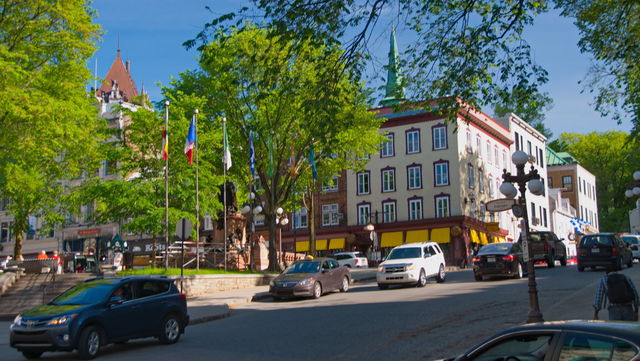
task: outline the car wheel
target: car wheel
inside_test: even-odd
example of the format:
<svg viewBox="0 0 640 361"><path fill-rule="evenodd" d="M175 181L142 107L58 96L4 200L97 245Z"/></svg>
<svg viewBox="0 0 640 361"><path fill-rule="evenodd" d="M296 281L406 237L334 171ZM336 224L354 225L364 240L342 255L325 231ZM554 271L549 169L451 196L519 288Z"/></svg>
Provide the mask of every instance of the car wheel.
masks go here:
<svg viewBox="0 0 640 361"><path fill-rule="evenodd" d="M181 326L179 318L173 314L165 316L162 322L159 335L159 342L162 344L174 344L179 340L181 332Z"/></svg>
<svg viewBox="0 0 640 361"><path fill-rule="evenodd" d="M39 359L41 356L43 352L35 351L22 351L23 356L27 359Z"/></svg>
<svg viewBox="0 0 640 361"><path fill-rule="evenodd" d="M516 268L516 270L514 274L514 278L517 279L521 279L523 276L523 268L521 264L519 263L517 263Z"/></svg>
<svg viewBox="0 0 640 361"><path fill-rule="evenodd" d="M349 268L353 267L349 264L346 264L344 265L348 268Z"/></svg>
<svg viewBox="0 0 640 361"><path fill-rule="evenodd" d="M101 332L97 327L93 326L88 326L81 331L78 346L78 352L79 358L84 359L92 359L96 357L98 353L103 342Z"/></svg>
<svg viewBox="0 0 640 361"><path fill-rule="evenodd" d="M445 281L446 275L445 271L444 266L442 263L439 268L439 269L438 273L436 277L436 281L439 283L443 283Z"/></svg>
<svg viewBox="0 0 640 361"><path fill-rule="evenodd" d="M579 272L584 272L585 268L585 267L578 264L577 268Z"/></svg>
<svg viewBox="0 0 640 361"><path fill-rule="evenodd" d="M378 283L378 288L382 290L384 290L388 289L388 285L386 284L382 284Z"/></svg>
<svg viewBox="0 0 640 361"><path fill-rule="evenodd" d="M483 279L484 278L480 275L478 275L474 273L474 279L477 281L482 281Z"/></svg>
<svg viewBox="0 0 640 361"><path fill-rule="evenodd" d="M322 295L322 287L320 283L318 282L317 281L314 285L313 292L313 298L316 299L320 298Z"/></svg>
<svg viewBox="0 0 640 361"><path fill-rule="evenodd" d="M347 292L349 289L349 278L345 276L342 281L342 285L340 289L340 292Z"/></svg>
<svg viewBox="0 0 640 361"><path fill-rule="evenodd" d="M551 257L546 260L548 268L554 268L555 266L555 258L553 254L552 253Z"/></svg>
<svg viewBox="0 0 640 361"><path fill-rule="evenodd" d="M561 266L566 266L567 264L567 257L566 255L564 256L560 259L560 262Z"/></svg>
<svg viewBox="0 0 640 361"><path fill-rule="evenodd" d="M419 279L417 283L417 287L422 287L426 286L427 282L427 278L424 269L421 269L419 276Z"/></svg>

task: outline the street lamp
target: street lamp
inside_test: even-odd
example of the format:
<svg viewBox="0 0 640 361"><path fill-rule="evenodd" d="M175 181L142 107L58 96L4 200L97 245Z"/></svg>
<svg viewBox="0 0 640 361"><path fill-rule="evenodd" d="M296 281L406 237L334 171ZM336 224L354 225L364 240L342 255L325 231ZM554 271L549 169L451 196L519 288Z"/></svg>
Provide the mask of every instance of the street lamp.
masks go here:
<svg viewBox="0 0 640 361"><path fill-rule="evenodd" d="M254 246L253 235L255 232L255 221L261 220L260 214L263 209L258 201L255 193L252 190L249 194L249 203L243 207L240 211L247 216L247 220L249 232L248 238L249 248L250 253L249 258L251 260L251 264L250 268L253 270L255 269L254 250Z"/></svg>
<svg viewBox="0 0 640 361"><path fill-rule="evenodd" d="M525 152L518 150L512 156L512 160L516 167L517 172L514 176L504 168L502 177L504 181L500 187L500 191L508 198L515 198L519 189L520 195L517 202L512 208L513 213L518 217L522 217L524 224L521 234L521 238L523 241L523 249L527 256L528 282L528 288L530 309L527 319L527 323L539 322L543 322L543 317L539 307L538 295L535 277L534 262L532 255L531 245L528 239L529 227L526 198L525 196L527 184L531 193L535 195L541 195L544 190L544 185L541 181L537 170L532 166L528 173L524 172L525 164L529 161L529 157ZM518 190L514 185L514 182L518 186Z"/></svg>
<svg viewBox="0 0 640 361"><path fill-rule="evenodd" d="M276 223L279 227L278 243L278 247L280 254L280 261L283 265L284 263L284 253L282 247L282 227L286 226L289 222L289 220L284 212L283 208L279 207L276 210L276 218L275 216Z"/></svg>

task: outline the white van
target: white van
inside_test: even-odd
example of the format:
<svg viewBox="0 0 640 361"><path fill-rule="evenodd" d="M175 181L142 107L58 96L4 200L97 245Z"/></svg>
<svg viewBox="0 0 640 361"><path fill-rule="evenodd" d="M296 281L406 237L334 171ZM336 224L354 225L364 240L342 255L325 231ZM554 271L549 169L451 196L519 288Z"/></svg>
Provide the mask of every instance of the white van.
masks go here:
<svg viewBox="0 0 640 361"><path fill-rule="evenodd" d="M424 287L429 277L434 277L439 284L445 281L445 261L443 252L436 242L421 242L404 244L394 248L382 263L377 267L377 284L380 289L385 289L392 284L415 284L419 287Z"/></svg>

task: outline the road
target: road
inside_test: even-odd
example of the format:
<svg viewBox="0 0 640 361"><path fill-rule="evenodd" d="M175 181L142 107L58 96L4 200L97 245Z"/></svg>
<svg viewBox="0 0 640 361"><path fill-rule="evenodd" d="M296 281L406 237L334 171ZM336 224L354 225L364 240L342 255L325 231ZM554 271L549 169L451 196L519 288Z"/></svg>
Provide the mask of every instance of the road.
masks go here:
<svg viewBox="0 0 640 361"><path fill-rule="evenodd" d="M469 270L448 273L446 283L438 284L432 279L425 288L405 287L380 291L372 281L354 285L348 293L332 293L317 300L265 301L251 303L234 309L231 317L190 327L177 345L161 346L153 339L132 341L125 345L107 346L99 356L99 360L248 360L325 360L330 358L340 360L433 360L455 355L497 331L523 322L529 310L527 279L515 280L496 280L476 282ZM541 310L546 321L592 318L593 312L591 305L596 286L603 273L594 271L578 272L575 266L549 268L536 267ZM5 361L22 360L22 356L8 346L8 324L3 322L0 326L0 359ZM73 353L44 353L43 360L64 360L73 358ZM640 287L640 264L623 271Z"/></svg>

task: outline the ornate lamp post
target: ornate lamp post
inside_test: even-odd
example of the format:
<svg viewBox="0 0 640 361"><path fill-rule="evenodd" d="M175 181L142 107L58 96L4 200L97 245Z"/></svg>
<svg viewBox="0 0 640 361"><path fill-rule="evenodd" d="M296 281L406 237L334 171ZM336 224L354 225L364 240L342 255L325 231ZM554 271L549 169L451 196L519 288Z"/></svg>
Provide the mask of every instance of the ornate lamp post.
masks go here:
<svg viewBox="0 0 640 361"><path fill-rule="evenodd" d="M526 198L525 196L527 183L532 194L539 195L543 193L544 185L540 180L538 172L532 165L530 171L525 173L524 168L530 157L525 152L518 150L512 156L512 160L516 167L516 175L513 175L504 168L502 177L504 181L500 187L500 191L508 198L514 198L517 194L519 189L520 194L518 201L512 208L514 215L523 218L523 224L521 235L523 251L527 259L528 279L528 287L530 311L527 317L527 323L543 322L543 317L539 307L538 295L535 274L534 264L529 237L529 225ZM518 186L518 190L514 185L514 182Z"/></svg>
<svg viewBox="0 0 640 361"><path fill-rule="evenodd" d="M284 264L284 253L282 247L282 228L288 224L289 220L284 212L283 208L279 207L276 210L276 223L279 227L278 244L278 249L280 253L280 262L283 266ZM281 268L285 268L283 267L281 266Z"/></svg>
<svg viewBox="0 0 640 361"><path fill-rule="evenodd" d="M254 244L253 235L255 232L255 221L258 220L259 216L263 209L261 205L260 205L254 192L252 190L249 194L249 204L245 205L241 210L241 213L247 215L248 230L249 236L248 234L249 251L250 253L249 258L251 261L251 265L250 267L253 271L255 267L254 252Z"/></svg>

